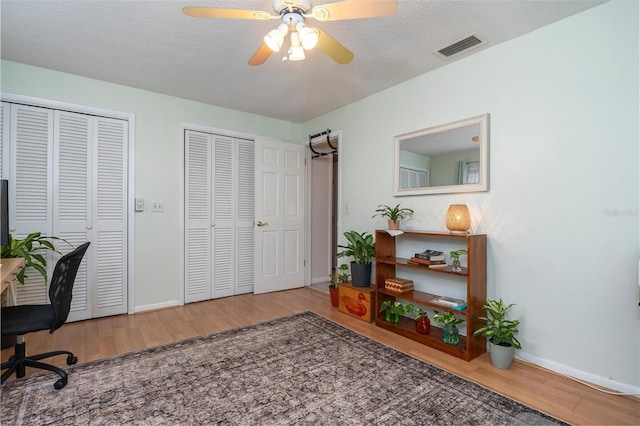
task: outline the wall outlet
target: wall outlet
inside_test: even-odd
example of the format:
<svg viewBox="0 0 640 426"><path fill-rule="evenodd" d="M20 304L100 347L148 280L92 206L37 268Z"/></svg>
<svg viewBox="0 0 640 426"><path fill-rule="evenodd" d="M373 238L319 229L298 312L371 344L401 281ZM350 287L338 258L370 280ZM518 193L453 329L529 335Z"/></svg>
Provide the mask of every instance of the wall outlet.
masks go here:
<svg viewBox="0 0 640 426"><path fill-rule="evenodd" d="M144 199L142 198L136 198L135 201L135 211L138 212L143 212L144 210Z"/></svg>
<svg viewBox="0 0 640 426"><path fill-rule="evenodd" d="M153 201L152 204L152 212L163 212L164 210L164 202L162 201Z"/></svg>

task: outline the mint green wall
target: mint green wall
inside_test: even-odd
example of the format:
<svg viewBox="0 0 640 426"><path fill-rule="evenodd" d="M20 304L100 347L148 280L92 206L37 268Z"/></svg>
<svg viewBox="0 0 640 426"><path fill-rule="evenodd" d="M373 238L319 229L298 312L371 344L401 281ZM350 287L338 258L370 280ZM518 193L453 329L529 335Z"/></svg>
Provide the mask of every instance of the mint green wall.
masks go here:
<svg viewBox="0 0 640 426"><path fill-rule="evenodd" d="M430 159L428 156L422 155L409 151L401 150L399 159L400 165L405 166L411 166L416 167L420 169L429 170L430 166Z"/></svg>
<svg viewBox="0 0 640 426"><path fill-rule="evenodd" d="M441 186L458 184L459 176L459 163L466 161L479 161L479 149L475 149L455 153L431 157L431 186Z"/></svg>
<svg viewBox="0 0 640 426"><path fill-rule="evenodd" d="M444 217L449 203L468 203L474 219L474 231L488 234L488 296L516 304L514 315L521 320L522 355L535 363L569 373L580 372L606 383L608 379L640 389L640 309L638 305L639 213L639 59L638 2L614 0L506 43L500 44L305 123L307 134L325 128L341 130L341 202L350 208L340 216L341 230L371 231L386 226L380 218L370 218L378 204L398 203L415 209L415 217L406 227L431 230L445 230ZM469 194L392 197L393 136L490 112L490 192Z"/></svg>
<svg viewBox="0 0 640 426"><path fill-rule="evenodd" d="M135 214L135 274L134 278L135 306L142 307L173 302L179 299L179 210L181 202L179 198L181 143L178 123L183 122L276 138L292 142L303 140L299 125L124 86L6 61L1 61L1 88L3 92L22 95L135 114L135 196L145 198L145 212ZM165 201L164 213L151 213L150 208L151 201Z"/></svg>

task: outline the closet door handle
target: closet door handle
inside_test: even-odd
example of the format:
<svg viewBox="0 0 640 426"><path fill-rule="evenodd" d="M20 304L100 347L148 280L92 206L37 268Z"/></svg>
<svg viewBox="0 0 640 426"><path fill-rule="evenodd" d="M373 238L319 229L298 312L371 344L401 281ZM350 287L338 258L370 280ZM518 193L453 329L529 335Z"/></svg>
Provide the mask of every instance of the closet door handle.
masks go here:
<svg viewBox="0 0 640 426"><path fill-rule="evenodd" d="M255 224L259 227L268 226L269 224L265 222L259 221Z"/></svg>

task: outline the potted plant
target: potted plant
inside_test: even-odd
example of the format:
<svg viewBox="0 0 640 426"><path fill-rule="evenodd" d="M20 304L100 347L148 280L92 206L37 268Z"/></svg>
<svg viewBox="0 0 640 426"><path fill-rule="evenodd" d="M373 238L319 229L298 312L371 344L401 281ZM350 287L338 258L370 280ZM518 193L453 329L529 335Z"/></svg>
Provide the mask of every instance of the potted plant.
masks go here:
<svg viewBox="0 0 640 426"><path fill-rule="evenodd" d="M366 232L360 233L353 231L348 231L343 234L347 240L347 245L337 245L344 250L337 254L337 258L346 257L351 257L354 259L351 263L351 273L353 286L358 287L369 287L371 280L371 271L372 261L375 256L375 243L372 235Z"/></svg>
<svg viewBox="0 0 640 426"><path fill-rule="evenodd" d="M54 246L53 241L58 240L63 241L71 246L67 241L61 238L53 236L45 236L40 232L34 232L29 234L23 239L16 239L10 234L9 236L8 245L0 247L0 258L24 258L25 262L25 266L16 276L17 281L22 285L27 277L24 272L30 267L34 269L41 274L46 284L47 280L47 270L46 251L52 251L61 254Z"/></svg>
<svg viewBox="0 0 640 426"><path fill-rule="evenodd" d="M416 318L416 332L419 334L426 335L430 334L431 324L428 316L426 311L418 307L416 310L417 315Z"/></svg>
<svg viewBox="0 0 640 426"><path fill-rule="evenodd" d="M337 273L329 274L329 289L332 307L339 307L339 292L338 279L339 275Z"/></svg>
<svg viewBox="0 0 640 426"><path fill-rule="evenodd" d="M498 301L488 299L486 303L483 307L488 312L488 317L479 317L479 319L486 321L486 325L479 328L473 333L473 337L483 335L488 339L490 347L490 356L492 363L496 368L503 369L508 369L511 365L515 353L515 349L521 349L521 345L518 339L514 335L518 330L519 320L505 320L506 313L511 309L514 304L505 305L502 299Z"/></svg>
<svg viewBox="0 0 640 426"><path fill-rule="evenodd" d="M373 218L377 216L388 217L388 225L389 229L395 230L399 229L400 225L400 220L408 217L412 217L414 213L414 210L409 208L400 208L401 203L398 203L396 206L392 207L385 205L379 205L372 217Z"/></svg>
<svg viewBox="0 0 640 426"><path fill-rule="evenodd" d="M462 270L459 257L464 254L468 254L468 251L465 249L459 249L461 250L451 251L450 254L452 270L457 272L461 272Z"/></svg>
<svg viewBox="0 0 640 426"><path fill-rule="evenodd" d="M340 283L345 283L349 281L349 275L348 271L349 267L347 264L341 264L338 268L337 278Z"/></svg>
<svg viewBox="0 0 640 426"><path fill-rule="evenodd" d="M397 324L399 321L401 316L407 313L410 313L414 311L414 306L411 304L404 305L396 300L387 300L382 303L380 308L380 312L385 312L385 321L389 323Z"/></svg>
<svg viewBox="0 0 640 426"><path fill-rule="evenodd" d="M461 323L465 320L456 317L453 313L448 311L441 313L438 311L434 311L435 313L433 318L435 323L444 323L442 334L442 338L443 342L448 344L455 345L459 344L459 332L456 325Z"/></svg>

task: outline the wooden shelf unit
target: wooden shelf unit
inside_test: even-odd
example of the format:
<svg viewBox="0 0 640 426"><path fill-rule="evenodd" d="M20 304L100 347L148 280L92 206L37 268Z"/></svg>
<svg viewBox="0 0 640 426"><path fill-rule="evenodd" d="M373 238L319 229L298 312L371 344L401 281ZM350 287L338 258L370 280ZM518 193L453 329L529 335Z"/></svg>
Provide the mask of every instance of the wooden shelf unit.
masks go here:
<svg viewBox="0 0 640 426"><path fill-rule="evenodd" d="M485 234L462 234L409 230L403 230L403 234L393 237L385 230L376 230L376 264L375 273L376 299L375 303L376 325L449 354L468 361L486 352L486 339L482 337L471 337L474 331L484 324L478 317L486 315L483 308L487 297L486 282L487 273L486 260L487 238ZM442 311L450 311L464 319L467 327L467 336L461 335L459 344L455 346L442 343L442 329L432 325L430 335L423 335L416 333L414 320L403 316L399 324L389 324L384 319L384 313L380 312L380 306L386 300L394 300L398 298L409 301L416 305ZM389 278L402 277L402 269L424 272L425 282L431 274L447 274L460 280L460 285L466 285L466 297L467 307L463 310L454 310L430 301L438 296L449 296L445 294L438 295L414 290L401 293L385 289L385 280ZM397 248L405 236L423 239L430 244L429 248L438 249L438 241L445 241L449 244L459 245L458 249L468 250L467 265L461 272L454 272L450 266L443 268L432 268L412 263L406 258L396 257Z"/></svg>

